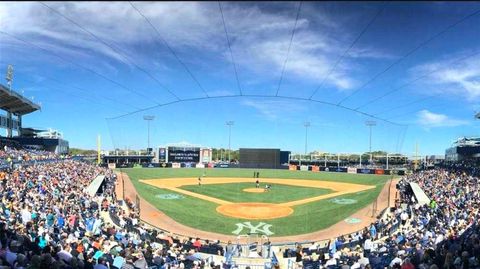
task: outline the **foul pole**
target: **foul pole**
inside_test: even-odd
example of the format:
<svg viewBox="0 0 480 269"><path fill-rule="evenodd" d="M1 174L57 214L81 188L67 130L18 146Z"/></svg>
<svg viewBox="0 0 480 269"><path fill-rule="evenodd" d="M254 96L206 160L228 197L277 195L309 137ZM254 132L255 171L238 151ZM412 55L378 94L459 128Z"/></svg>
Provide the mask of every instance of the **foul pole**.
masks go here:
<svg viewBox="0 0 480 269"><path fill-rule="evenodd" d="M97 165L101 163L101 138L100 133L97 137Z"/></svg>

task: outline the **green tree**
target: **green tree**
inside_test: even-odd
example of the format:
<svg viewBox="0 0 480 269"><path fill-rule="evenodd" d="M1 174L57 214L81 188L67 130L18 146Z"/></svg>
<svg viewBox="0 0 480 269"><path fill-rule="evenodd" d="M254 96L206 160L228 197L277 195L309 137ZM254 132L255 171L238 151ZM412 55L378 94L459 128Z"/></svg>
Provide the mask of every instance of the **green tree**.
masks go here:
<svg viewBox="0 0 480 269"><path fill-rule="evenodd" d="M69 151L69 155L96 155L97 153L97 151L95 150L88 149L70 148Z"/></svg>
<svg viewBox="0 0 480 269"><path fill-rule="evenodd" d="M218 161L223 159L224 161L228 161L229 152L230 152L230 156L230 157L232 161L239 160L239 150L232 150L230 151L228 149L220 148L212 148L212 160L214 161Z"/></svg>

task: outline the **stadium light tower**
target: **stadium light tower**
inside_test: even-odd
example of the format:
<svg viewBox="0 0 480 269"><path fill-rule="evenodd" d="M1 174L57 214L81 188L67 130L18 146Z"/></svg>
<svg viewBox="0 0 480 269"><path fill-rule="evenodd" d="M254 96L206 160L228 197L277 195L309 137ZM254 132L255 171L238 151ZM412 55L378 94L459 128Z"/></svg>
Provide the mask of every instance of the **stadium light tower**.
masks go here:
<svg viewBox="0 0 480 269"><path fill-rule="evenodd" d="M12 91L12 90L11 86L13 81L13 67L12 65L8 65L7 68L6 78L7 84L9 90Z"/></svg>
<svg viewBox="0 0 480 269"><path fill-rule="evenodd" d="M310 122L304 122L305 132L305 152L304 154L306 157L307 153L307 133L308 127L312 126L310 124Z"/></svg>
<svg viewBox="0 0 480 269"><path fill-rule="evenodd" d="M372 126L376 126L376 121L366 121L365 123L369 128L369 144L370 160L370 164L371 164L373 160L372 147Z"/></svg>
<svg viewBox="0 0 480 269"><path fill-rule="evenodd" d="M150 147L150 122L154 120L155 116L151 115L145 115L144 114L143 119L147 121L148 129L147 146L147 153L148 155L148 150Z"/></svg>
<svg viewBox="0 0 480 269"><path fill-rule="evenodd" d="M229 146L228 159L229 164L231 160L231 154L230 156L231 152L231 126L235 125L234 124L234 121L227 121L226 124L229 128L229 137L228 148Z"/></svg>
<svg viewBox="0 0 480 269"><path fill-rule="evenodd" d="M8 65L7 68L6 78L7 84L9 90L12 91L13 72L13 67L12 65ZM13 135L13 131L12 126L11 126L7 128L7 137L10 137L10 139ZM12 114L9 110L7 113L7 120L8 122L12 122Z"/></svg>

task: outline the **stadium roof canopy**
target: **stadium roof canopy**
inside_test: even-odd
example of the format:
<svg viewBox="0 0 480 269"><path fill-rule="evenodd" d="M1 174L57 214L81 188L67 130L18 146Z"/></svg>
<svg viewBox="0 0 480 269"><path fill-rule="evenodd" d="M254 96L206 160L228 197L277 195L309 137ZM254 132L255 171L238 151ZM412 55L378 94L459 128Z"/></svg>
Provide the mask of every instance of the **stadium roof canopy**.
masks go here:
<svg viewBox="0 0 480 269"><path fill-rule="evenodd" d="M48 130L44 130L32 128L22 128L22 136L34 137L35 136L39 133L46 131Z"/></svg>
<svg viewBox="0 0 480 269"><path fill-rule="evenodd" d="M40 109L39 105L34 103L26 98L15 92L10 90L6 87L0 83L0 109L7 111L20 116L34 112Z"/></svg>

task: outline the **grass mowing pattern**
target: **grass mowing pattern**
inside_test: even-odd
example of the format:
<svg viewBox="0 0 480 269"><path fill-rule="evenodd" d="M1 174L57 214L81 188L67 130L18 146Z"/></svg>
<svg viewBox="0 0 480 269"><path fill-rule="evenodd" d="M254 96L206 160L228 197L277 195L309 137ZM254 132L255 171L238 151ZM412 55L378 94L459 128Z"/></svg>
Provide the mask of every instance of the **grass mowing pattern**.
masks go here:
<svg viewBox="0 0 480 269"><path fill-rule="evenodd" d="M262 193L252 193L244 192L243 189L250 188L255 188L255 183L230 183L226 184L205 184L201 186L195 185L190 185L179 187L182 189L201 194L232 202L250 202L273 203L280 203L298 200L305 198L313 197L334 192L329 189L300 187L298 186L292 186L277 184L273 184L272 188L268 192ZM259 184L262 189L265 184Z"/></svg>
<svg viewBox="0 0 480 269"><path fill-rule="evenodd" d="M367 175L327 172L316 173L304 171L272 170L258 169L261 178L291 178L355 183L369 185L376 185L375 189L358 193L349 194L336 197L358 200L356 204L343 205L332 203L330 199L318 201L293 207L295 212L288 217L262 221L273 226L269 229L276 234L272 236L283 236L309 233L324 229L344 219L374 201L390 176ZM238 219L224 216L216 212L217 204L188 196L183 199L175 200L162 200L155 196L161 194L173 194L173 192L138 182L139 179L149 179L183 177L197 177L202 175L205 170L208 177L253 177L254 169L168 169L133 168L121 170L127 173L141 196L153 205L179 223L202 230L230 235L236 228L236 223L244 222L244 219ZM250 221L254 226L261 221Z"/></svg>

